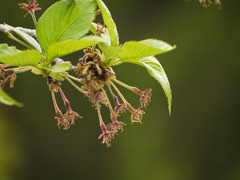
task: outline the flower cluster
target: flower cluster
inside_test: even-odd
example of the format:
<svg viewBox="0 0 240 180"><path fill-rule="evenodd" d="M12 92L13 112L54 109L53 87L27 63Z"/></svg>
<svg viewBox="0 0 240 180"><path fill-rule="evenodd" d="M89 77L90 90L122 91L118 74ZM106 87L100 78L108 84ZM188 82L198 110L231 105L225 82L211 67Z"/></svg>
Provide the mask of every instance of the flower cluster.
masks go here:
<svg viewBox="0 0 240 180"><path fill-rule="evenodd" d="M147 105L150 100L151 94L151 89L147 89L146 91L141 91L135 87L129 86L120 81L116 79L115 73L102 62L102 55L99 50L94 49L90 47L84 50L84 56L80 58L76 66L75 71L77 77L72 76L68 74L66 78L72 85L89 98L90 102L96 107L98 114L100 126L102 133L99 137L100 140L102 137L102 143L106 144L107 146L111 146L111 141L118 132L118 131L122 132L124 127L126 124L117 120L120 113L127 111L131 112L131 123L137 122L142 123L141 119L144 113L143 108ZM61 88L60 89L61 84L59 81L51 77L48 77L48 82L49 88L52 94L53 102L57 116L56 118L58 122L59 127L62 126L65 130L69 128L70 124L74 124L74 119L80 117L76 112L72 111L69 101L66 98ZM114 82L132 91L140 96L140 105L137 109L133 108L129 102L127 101L114 83ZM101 114L101 105L104 105L108 107L110 112L110 117L112 122L106 125L103 120ZM59 91L64 101L65 106L67 111L64 116L58 107L56 100L55 93ZM109 99L108 94L104 87L108 88L109 93L112 97L115 107L112 107L111 103ZM82 84L80 87L71 80L74 80ZM118 95L115 95L112 89L113 88ZM122 102L121 104L118 98L120 96Z"/></svg>
<svg viewBox="0 0 240 180"><path fill-rule="evenodd" d="M84 49L84 56L80 58L74 69L76 76L73 76L65 72L63 78L64 78L79 91L89 98L90 101L97 110L99 119L100 126L102 133L99 137L103 143L110 147L111 141L118 132L118 131L122 132L124 127L126 124L117 120L121 112L129 111L131 114L131 123L137 122L142 124L142 117L144 113L143 108L147 106L151 96L151 89L149 89L142 91L135 87L130 86L116 79L115 73L113 72L112 68L107 65L103 62L104 56L100 51L93 46L86 49ZM47 78L47 83L51 92L53 102L55 110L57 123L59 127L63 127L64 130L70 129L70 125L75 124L75 119L80 118L79 114L72 110L70 104L61 88L61 84L57 77L51 76L46 72L42 74ZM139 95L140 97L140 107L134 108L124 97L115 84L115 83L120 85ZM35 25L38 24L35 15L35 10L40 10L40 8L35 0L28 0L28 4L24 3L20 4L21 8L27 10L32 15ZM0 67L0 76L3 80L0 81L0 85L2 86L9 80L14 82L15 78L14 73L8 76L10 78L5 78L5 75L11 72L7 72L2 64ZM101 115L101 106L104 105L109 108L111 122L109 124L105 125ZM62 113L57 104L55 94L59 92L63 100L65 106L66 112L65 114ZM97 24L95 31L96 36L101 36L108 32L104 25ZM100 13L100 9L95 12L95 17ZM81 84L79 86L73 82L73 80ZM110 101L113 101L115 106L113 107ZM109 99L108 95L113 97ZM77 0L73 1L78 4ZM104 88L108 88L107 92Z"/></svg>
<svg viewBox="0 0 240 180"><path fill-rule="evenodd" d="M200 4L201 4L205 7L206 7L212 4L212 1L210 0L199 0ZM213 0L215 1L215 5L220 6L221 4L220 0Z"/></svg>
<svg viewBox="0 0 240 180"><path fill-rule="evenodd" d="M141 123L142 116L144 113L143 108L147 105L150 100L151 94L151 89L147 89L146 91L141 91L135 87L129 86L120 81L116 79L115 73L102 62L102 56L100 52L92 48L88 48L84 50L85 55L78 61L75 71L78 77L78 78L69 75L67 79L70 83L74 85L77 89L86 95L96 108L98 112L99 120L102 133L99 138L103 138L102 144L103 142L108 146L110 146L111 141L118 132L119 131L123 131L123 127L127 124L118 121L118 117L121 112L129 111L132 115L131 116L131 123L137 122ZM132 91L140 96L140 107L136 109L131 106L127 101L114 83L114 82ZM110 112L110 117L112 122L106 126L102 119L101 112L101 106L102 104L108 107ZM109 92L113 99L115 107L113 108L109 99L107 91L103 89L105 86L108 88ZM73 79L81 83L81 88L74 83L69 79ZM118 96L113 93L112 87L118 95ZM120 104L118 97L120 97L122 102Z"/></svg>
<svg viewBox="0 0 240 180"><path fill-rule="evenodd" d="M65 95L60 87L61 83L57 80L51 77L48 77L48 83L50 92L51 91L53 102L55 109L55 111L58 116L59 117L55 117L55 118L58 122L59 129L62 125L64 127L62 128L66 130L70 127L70 123L73 124L75 123L75 118L80 118L80 117L77 112L72 111L70 104ZM60 91L60 93L64 102L65 108L66 108L66 112L65 115L63 115L57 104L57 102L55 96L55 92L57 92Z"/></svg>

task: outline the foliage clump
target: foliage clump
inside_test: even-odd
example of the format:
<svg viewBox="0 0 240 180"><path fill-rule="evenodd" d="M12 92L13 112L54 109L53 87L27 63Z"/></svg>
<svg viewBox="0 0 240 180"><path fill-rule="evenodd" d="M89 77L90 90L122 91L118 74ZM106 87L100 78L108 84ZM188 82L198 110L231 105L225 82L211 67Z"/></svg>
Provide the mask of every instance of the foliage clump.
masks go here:
<svg viewBox="0 0 240 180"><path fill-rule="evenodd" d="M30 71L36 75L41 75L46 79L51 93L56 115L58 126L66 130L70 128L71 124L75 124L75 119L81 118L79 114L73 111L60 85L67 81L90 100L98 112L100 126L103 133L98 137L103 139L102 143L110 146L112 139L126 124L118 120L119 114L126 111L131 113L131 122L142 123L143 110L147 105L151 97L151 89L142 91L135 87L130 86L118 80L116 75L112 67L126 62L136 64L144 67L162 86L168 100L169 106L169 113L171 113L171 102L172 98L170 86L167 76L159 62L154 56L160 54L173 50L176 47L155 39L149 39L141 41L129 41L120 46L119 38L116 26L108 9L102 0L70 0L58 1L46 10L38 21L35 16L35 11L41 9L35 0L32 1L28 0L28 4L24 3L20 4L21 8L25 9L33 18L37 30L32 30L21 28L16 28L6 24L0 25L0 29L6 33L8 37L16 41L25 46L27 50L21 51L14 47L3 44L0 45L0 76L0 102L9 105L14 105L21 106L22 104L14 100L3 91L4 85L9 81L12 88L18 74ZM126 100L116 85L122 86L139 95L140 99L140 106L136 109ZM79 58L78 62L74 65L69 61L65 61L58 58L82 50L84 51L84 56ZM100 112L102 105L107 106L110 112L111 123L105 125ZM62 113L57 104L55 96L59 91L61 95L66 109L66 114ZM96 17L101 12L105 25L94 22ZM112 98L114 106L110 103ZM98 5L99 10L96 9Z"/></svg>

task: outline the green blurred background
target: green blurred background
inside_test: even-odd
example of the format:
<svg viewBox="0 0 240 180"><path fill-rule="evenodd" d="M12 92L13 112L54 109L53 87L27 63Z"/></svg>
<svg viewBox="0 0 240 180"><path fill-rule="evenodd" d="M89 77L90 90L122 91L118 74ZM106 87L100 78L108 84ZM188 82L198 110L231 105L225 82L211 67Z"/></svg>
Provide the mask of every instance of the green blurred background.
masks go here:
<svg viewBox="0 0 240 180"><path fill-rule="evenodd" d="M239 110L240 106L239 83L239 75L240 60L239 56L240 24L240 1L235 0L222 0L223 8L219 12L214 5L208 8L203 8L197 1L135 0L105 0L118 27L121 43L130 40L140 40L148 38L156 38L177 45L177 49L169 53L157 56L164 68L170 81L173 93L173 103L172 116L168 116L167 101L160 85L150 76L144 68L129 64L125 64L114 68L119 80L144 90L151 87L153 90L152 101L146 110L143 120L143 125L135 124L131 126L129 113L122 115L119 119L127 124L123 131L112 141L112 147L108 148L97 139L101 132L99 126L97 114L95 110L86 98L66 82L63 83L63 88L74 110L84 117L67 131L57 129L50 92L46 84L46 79L27 73L19 76L13 89L6 89L9 94L24 104L24 108L8 107L0 104L0 180L20 180L65 179L78 180L111 179L120 180L124 179L179 180L240 180L240 125ZM30 15L24 18L25 12L17 7L23 0L0 0L0 23L7 23L13 26L33 27ZM126 98L137 108L139 97L129 91L121 89ZM53 0L38 0L39 4L44 10L56 1ZM9 40L1 32L0 42L20 46ZM103 117L106 123L109 122L109 113L106 108L102 108ZM65 57L66 60L78 61L79 53L75 53L71 56ZM39 18L43 11L35 12ZM58 95L59 105L61 100Z"/></svg>

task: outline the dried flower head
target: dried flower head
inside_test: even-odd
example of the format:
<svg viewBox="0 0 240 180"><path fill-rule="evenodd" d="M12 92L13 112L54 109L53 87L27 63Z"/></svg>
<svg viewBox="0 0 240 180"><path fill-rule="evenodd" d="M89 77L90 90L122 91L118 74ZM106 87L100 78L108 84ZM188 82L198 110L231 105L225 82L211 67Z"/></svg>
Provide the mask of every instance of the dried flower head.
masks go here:
<svg viewBox="0 0 240 180"><path fill-rule="evenodd" d="M200 4L201 4L205 7L209 6L213 3L212 2L211 0L199 0ZM220 6L221 4L220 0L213 0L215 1L215 5Z"/></svg>
<svg viewBox="0 0 240 180"><path fill-rule="evenodd" d="M56 79L49 76L47 80L47 83L49 87L49 90L52 91L58 92L59 88L61 85L61 83L57 80Z"/></svg>
<svg viewBox="0 0 240 180"><path fill-rule="evenodd" d="M61 115L59 116L61 117L55 117L55 119L59 122L57 124L59 128L63 127L64 130L66 130L70 128L70 124L68 120L63 117L65 116Z"/></svg>
<svg viewBox="0 0 240 180"><path fill-rule="evenodd" d="M142 106L137 109L135 109L129 104L127 104L126 107L126 109L132 113L131 117L131 121L132 123L136 122L140 122L138 123L142 124L142 121L141 120L144 113L145 112L141 109L143 108Z"/></svg>
<svg viewBox="0 0 240 180"><path fill-rule="evenodd" d="M107 125L108 129L111 131L117 132L119 129L122 133L123 129L123 126L126 126L126 124L122 122L117 121L112 123L111 123Z"/></svg>
<svg viewBox="0 0 240 180"><path fill-rule="evenodd" d="M21 8L26 10L29 12L27 13L34 14L35 10L41 10L40 6L39 8L38 6L38 2L37 4L36 0L31 1L33 0L28 0L28 4L24 3L19 4Z"/></svg>
<svg viewBox="0 0 240 180"><path fill-rule="evenodd" d="M115 131L105 131L107 132L103 132L98 138L99 139L103 138L102 143L107 145L107 147L110 147L111 145L111 139L115 136L113 135L117 132Z"/></svg>
<svg viewBox="0 0 240 180"><path fill-rule="evenodd" d="M79 115L79 114L73 111L70 104L61 88L59 86L59 90L63 99L65 107L67 111L64 116L64 118L70 121L73 126L75 123L75 119L80 118L82 117L80 116Z"/></svg>
<svg viewBox="0 0 240 180"><path fill-rule="evenodd" d="M138 91L138 94L141 96L140 101L142 106L146 107L151 100L151 94L152 96L151 91L153 90L150 89L148 89L144 91Z"/></svg>
<svg viewBox="0 0 240 180"><path fill-rule="evenodd" d="M97 25L96 31L97 33L96 34L97 36L101 36L101 35L106 33L106 30L105 25L101 25L99 22Z"/></svg>

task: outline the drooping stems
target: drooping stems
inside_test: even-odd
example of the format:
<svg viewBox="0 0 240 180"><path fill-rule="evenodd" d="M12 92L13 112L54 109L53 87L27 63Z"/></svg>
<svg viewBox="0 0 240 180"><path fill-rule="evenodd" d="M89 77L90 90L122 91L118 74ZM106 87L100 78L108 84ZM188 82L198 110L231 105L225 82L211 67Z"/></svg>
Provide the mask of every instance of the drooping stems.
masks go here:
<svg viewBox="0 0 240 180"><path fill-rule="evenodd" d="M65 106L70 106L69 102L66 97L64 93L60 87L58 88L60 92L64 102Z"/></svg>
<svg viewBox="0 0 240 180"><path fill-rule="evenodd" d="M114 78L111 78L111 80L115 81L115 82L124 87L134 92L135 93L139 94L139 92L141 92L138 88L130 86Z"/></svg>
<svg viewBox="0 0 240 180"><path fill-rule="evenodd" d="M113 109L108 97L104 89L102 88L101 88L105 97L106 101L107 101L110 112L111 118L114 123L115 123L119 122L117 120L117 116Z"/></svg>
<svg viewBox="0 0 240 180"><path fill-rule="evenodd" d="M98 113L100 126L102 130L103 133L107 133L108 131L103 121L100 110L100 106L98 102L96 105Z"/></svg>
<svg viewBox="0 0 240 180"><path fill-rule="evenodd" d="M109 80L109 82L114 88L121 98L125 105L128 104L128 103L122 94L118 89L113 82Z"/></svg>
<svg viewBox="0 0 240 180"><path fill-rule="evenodd" d="M21 27L16 27L16 29L26 33L27 34L31 36L36 39L37 39L36 34L36 30L32 29L29 29ZM6 31L10 33L15 32L6 26L2 24L0 24L0 31L2 32L6 32Z"/></svg>
<svg viewBox="0 0 240 180"><path fill-rule="evenodd" d="M51 92L54 106L55 107L55 111L58 116L62 117L63 115L57 104L55 96L53 89Z"/></svg>
<svg viewBox="0 0 240 180"><path fill-rule="evenodd" d="M88 92L86 91L85 91L79 87L72 81L67 77L64 77L68 82L74 86L77 90L81 92L87 96L88 96Z"/></svg>

